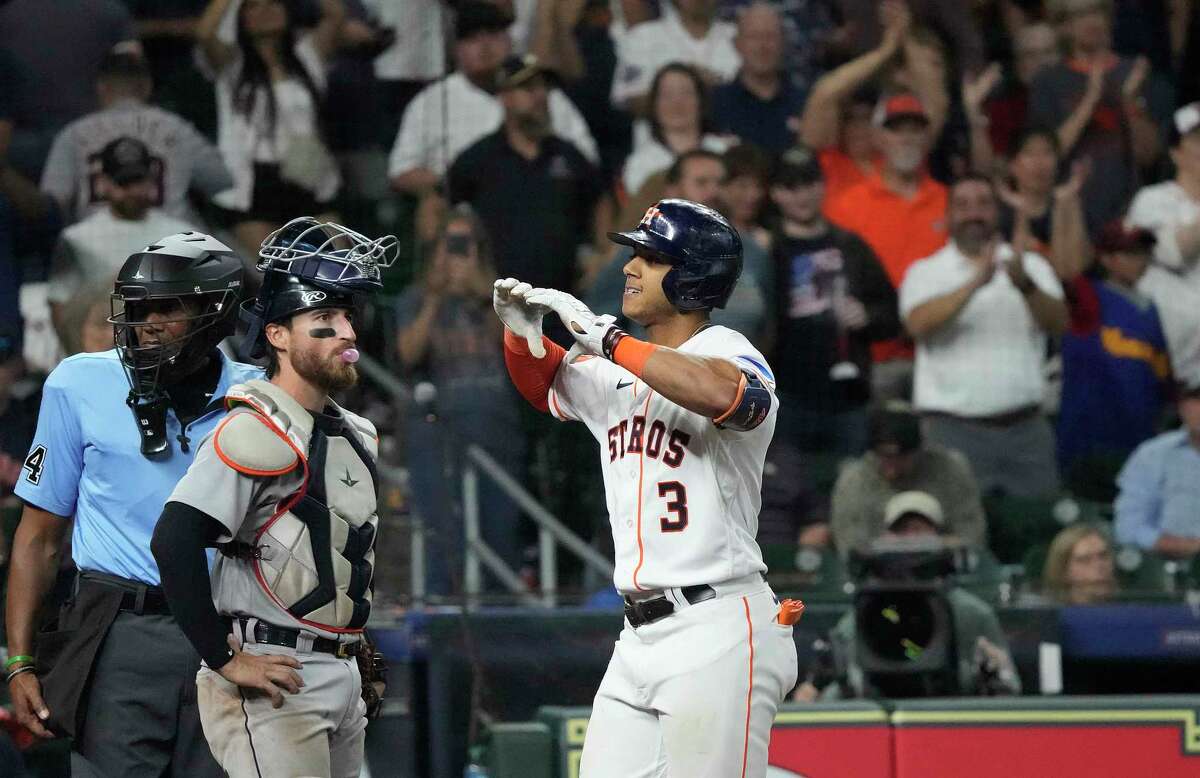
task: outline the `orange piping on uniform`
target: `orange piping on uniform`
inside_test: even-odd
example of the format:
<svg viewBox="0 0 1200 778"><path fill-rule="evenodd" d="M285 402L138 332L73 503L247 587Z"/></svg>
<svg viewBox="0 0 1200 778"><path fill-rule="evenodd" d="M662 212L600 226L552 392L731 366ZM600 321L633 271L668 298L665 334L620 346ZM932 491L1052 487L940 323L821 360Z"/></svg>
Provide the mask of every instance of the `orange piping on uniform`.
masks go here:
<svg viewBox="0 0 1200 778"><path fill-rule="evenodd" d="M752 697L754 678L754 658L753 629L747 597L742 597L747 622L749 650L749 683L746 707L746 718L743 755L743 764L741 774L742 778L746 776L748 756L748 748L750 733Z"/></svg>
<svg viewBox="0 0 1200 778"><path fill-rule="evenodd" d="M637 565L633 573L633 582L636 589L643 590L638 582L637 577L644 561L644 549L642 537L642 514L644 458L645 445L639 449L639 468L637 502L637 535L639 556ZM643 411L643 416L647 415L649 403L654 391L650 390Z"/></svg>

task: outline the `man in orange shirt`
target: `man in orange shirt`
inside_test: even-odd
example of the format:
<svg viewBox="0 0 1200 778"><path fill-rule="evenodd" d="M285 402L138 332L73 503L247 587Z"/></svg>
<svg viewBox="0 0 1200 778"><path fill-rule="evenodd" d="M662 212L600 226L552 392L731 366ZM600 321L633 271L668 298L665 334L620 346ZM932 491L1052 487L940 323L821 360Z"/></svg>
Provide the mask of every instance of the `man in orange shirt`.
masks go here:
<svg viewBox="0 0 1200 778"><path fill-rule="evenodd" d="M947 241L945 219L947 196L945 187L930 176L927 170L927 157L933 141L929 117L921 102L914 94L902 93L885 98L877 107L873 121L879 129L878 140L883 157L881 171L843 192L826 206L826 215L836 224L861 236L879 257L894 287L898 288L909 266L941 248ZM873 394L875 400L910 399L913 355L911 343L905 340L893 340L873 344Z"/></svg>

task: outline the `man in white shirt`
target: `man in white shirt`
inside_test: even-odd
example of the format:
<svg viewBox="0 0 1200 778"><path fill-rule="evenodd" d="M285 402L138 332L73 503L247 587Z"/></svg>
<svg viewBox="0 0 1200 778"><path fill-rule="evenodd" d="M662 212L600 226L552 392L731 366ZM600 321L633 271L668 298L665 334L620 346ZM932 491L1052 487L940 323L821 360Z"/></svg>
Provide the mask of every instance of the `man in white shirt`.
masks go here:
<svg viewBox="0 0 1200 778"><path fill-rule="evenodd" d="M1170 154L1176 169L1174 180L1141 188L1132 202L1127 218L1131 225L1150 230L1156 237L1153 261L1139 283L1139 290L1153 299L1159 309L1175 375L1190 375L1200 371L1200 103L1193 103L1176 110L1170 130Z"/></svg>
<svg viewBox="0 0 1200 778"><path fill-rule="evenodd" d="M900 309L905 325L917 344L914 383L914 405L923 414L926 438L943 446L958 449L968 458L983 493L999 489L1015 496L1043 496L1058 490L1053 433L1039 406L1044 390L1043 365L1048 336L1062 333L1068 320L1062 288L1050 264L1038 254L1017 250L1002 242L998 227L998 199L988 178L969 174L950 187L947 217L951 241L941 250L909 268L900 288Z"/></svg>
<svg viewBox="0 0 1200 778"><path fill-rule="evenodd" d="M456 72L429 85L415 97L406 109L389 158L388 175L395 190L421 196L433 193L449 166L462 150L499 129L505 113L493 90L498 69L512 49L508 29L510 19L491 2L467 2L460 7L457 15L453 50ZM581 114L561 90L553 89L549 95L548 104L553 134L574 145L594 164L598 162L596 144Z"/></svg>
<svg viewBox="0 0 1200 778"><path fill-rule="evenodd" d="M613 79L611 98L614 106L640 114L647 114L646 98L655 75L662 66L674 62L681 62L700 68L710 85L727 82L735 77L741 65L741 59L734 46L735 25L715 20L716 0L672 0L675 13L665 6L659 19L633 26L624 36L617 39L617 63Z"/></svg>
<svg viewBox="0 0 1200 778"><path fill-rule="evenodd" d="M157 171L152 154L145 144L133 137L124 136L112 141L99 152L100 173L97 184L102 190L107 206L63 231L52 262L47 294L55 327L61 331L64 307L78 291L85 286L114 282L117 273L130 255L155 242L163 236L192 230L193 226L151 205L158 199Z"/></svg>

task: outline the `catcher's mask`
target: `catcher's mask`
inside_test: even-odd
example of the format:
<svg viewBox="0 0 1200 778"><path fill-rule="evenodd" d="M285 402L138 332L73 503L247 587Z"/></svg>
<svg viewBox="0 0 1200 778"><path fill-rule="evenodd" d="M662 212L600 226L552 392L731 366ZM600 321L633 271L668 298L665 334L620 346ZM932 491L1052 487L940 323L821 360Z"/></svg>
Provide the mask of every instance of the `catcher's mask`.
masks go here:
<svg viewBox="0 0 1200 778"><path fill-rule="evenodd" d="M111 300L111 317L115 345L131 387L128 402L135 415L141 437L141 452L147 456L163 453L168 447L165 429L167 404L166 387L180 382L202 367L223 338L232 334L243 278L242 262L231 249L210 236L195 231L170 235L129 257L117 275ZM186 324L186 330L175 338L165 336L172 324Z"/></svg>
<svg viewBox="0 0 1200 778"><path fill-rule="evenodd" d="M258 269L264 273L263 284L257 297L242 304L241 317L246 326L242 342L242 352L252 358L261 358L267 353L266 324L281 322L298 313L319 308L354 308L360 297L382 290L381 269L388 267L395 261L398 245L394 235L372 239L336 223L319 221L309 216L293 220L268 236L260 246Z"/></svg>

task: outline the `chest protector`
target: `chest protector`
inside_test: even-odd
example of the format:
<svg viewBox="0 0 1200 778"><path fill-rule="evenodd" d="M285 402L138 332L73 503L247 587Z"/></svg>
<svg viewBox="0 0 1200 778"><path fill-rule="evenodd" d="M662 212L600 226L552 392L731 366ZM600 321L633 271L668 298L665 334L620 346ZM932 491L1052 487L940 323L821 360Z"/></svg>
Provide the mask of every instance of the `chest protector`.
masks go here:
<svg viewBox="0 0 1200 778"><path fill-rule="evenodd" d="M301 486L274 505L251 507L255 533L253 544L235 541L222 547L222 553L248 560L260 585L277 604L303 623L334 632L360 631L366 624L370 611L375 542L378 525L377 505L378 477L376 468L377 442L371 423L335 405L336 421L314 423L314 417L285 392L267 381L255 380L229 388L225 398L231 413L214 434L217 452L225 463L249 475L282 477L302 471Z"/></svg>

